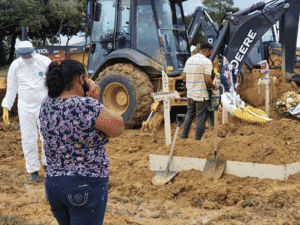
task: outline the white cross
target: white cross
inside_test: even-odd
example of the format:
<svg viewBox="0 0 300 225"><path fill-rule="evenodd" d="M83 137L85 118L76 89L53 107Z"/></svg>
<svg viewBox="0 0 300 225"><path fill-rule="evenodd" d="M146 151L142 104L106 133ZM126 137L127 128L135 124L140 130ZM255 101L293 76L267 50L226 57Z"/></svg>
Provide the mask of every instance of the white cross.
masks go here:
<svg viewBox="0 0 300 225"><path fill-rule="evenodd" d="M265 92L266 90L265 97L265 105L266 113L269 117L269 86L270 82L269 71L269 66L266 60L260 62L261 68L261 73L266 75L265 76L264 78L259 78L258 85L259 85L258 94L260 94L260 86L261 84L265 84L266 85Z"/></svg>
<svg viewBox="0 0 300 225"><path fill-rule="evenodd" d="M164 92L160 92L154 93L152 94L154 98L155 101L159 101L163 100L164 102L164 120L165 134L166 146L171 144L171 137L170 118L170 105L169 100L171 99L180 98L180 96L178 92L177 91L171 92L169 92L169 86L168 77L164 70L163 72L162 70L163 91Z"/></svg>

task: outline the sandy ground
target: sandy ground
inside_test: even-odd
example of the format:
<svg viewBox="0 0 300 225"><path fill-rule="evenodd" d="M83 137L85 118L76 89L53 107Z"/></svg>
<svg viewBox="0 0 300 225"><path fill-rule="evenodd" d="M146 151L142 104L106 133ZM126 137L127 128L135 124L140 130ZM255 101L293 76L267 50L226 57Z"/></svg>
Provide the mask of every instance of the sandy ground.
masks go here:
<svg viewBox="0 0 300 225"><path fill-rule="evenodd" d="M258 107L265 105L265 85L258 85L258 77L262 75L260 69L253 69L252 72L251 76L247 76L244 83L241 86L237 91L237 92L245 102L253 106ZM285 78L282 77L281 71L280 67L276 69L270 69L270 73L269 74L271 79L271 83L269 89L270 101L274 98L279 98L285 93L293 90L290 84L286 84L285 82ZM296 73L300 74L300 68L295 68L295 73ZM273 80L274 76L275 78L275 83Z"/></svg>
<svg viewBox="0 0 300 225"><path fill-rule="evenodd" d="M181 225L198 224L276 224L284 225L291 224L300 224L300 173L290 176L287 181L280 181L247 177L243 178L224 174L220 179L216 180L204 177L202 171L192 170L178 173L168 184L161 186L155 186L151 184L151 180L157 173L149 170L149 154L169 155L171 146L165 146L164 130L162 128L153 134L146 133L139 130L126 130L123 135L117 138L113 138L107 146L107 152L111 160L109 188L109 198L104 223L112 225L141 224ZM279 118L271 111L272 121L265 124L249 124L233 117L229 116L228 124L219 125L219 158L227 160L282 165L300 161L298 130L300 123L291 119ZM14 115L11 119L12 124L8 127L0 120L0 209L4 214L17 213L28 221L39 221L57 224L51 212L45 197L44 186L44 178L45 172L41 169L39 182L35 184L30 184L26 182L29 177L25 169L25 162L22 152L18 117ZM185 140L179 138L176 143L174 155L199 158L212 158L213 148L213 136L207 129L203 140L195 142L195 121L191 128L190 137ZM171 123L172 139L176 128L176 121ZM264 106L259 107L264 110Z"/></svg>
<svg viewBox="0 0 300 225"><path fill-rule="evenodd" d="M150 181L157 173L149 171L149 154L169 155L170 146L164 146L164 132L161 128L154 136L137 130L128 130L120 137L112 139L108 145L107 152L111 159L109 190L109 197L104 224L265 224L300 224L300 202L299 189L300 173L290 176L288 181L277 181L268 179L244 178L225 174L218 180L206 179L201 171L193 170L178 173L169 184L161 186L153 186ZM1 139L0 156L0 188L0 210L4 213L18 213L29 221L42 221L51 224L57 224L53 217L45 197L43 180L45 173L42 169L39 183L30 185L26 181L29 177L25 169L25 163L21 147L21 139L17 117L13 117L11 127L6 126L0 121L0 135ZM229 124L220 126L220 131L230 128L226 135L222 134L219 142L220 158L228 160L247 161L262 163L282 164L300 161L297 145L300 141L295 132L300 123L287 119L274 120L267 125L242 124L230 117ZM213 146L213 138L210 134L202 141L193 141L195 124L191 128L190 138L186 140L178 139L175 148L175 155L178 156L212 158ZM172 134L175 133L176 123L172 122Z"/></svg>

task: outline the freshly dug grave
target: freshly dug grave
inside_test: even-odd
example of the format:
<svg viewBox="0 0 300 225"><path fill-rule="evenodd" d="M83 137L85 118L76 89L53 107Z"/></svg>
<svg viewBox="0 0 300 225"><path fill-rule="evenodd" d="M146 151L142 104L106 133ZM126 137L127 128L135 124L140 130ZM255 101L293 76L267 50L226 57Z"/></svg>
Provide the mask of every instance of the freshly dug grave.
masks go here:
<svg viewBox="0 0 300 225"><path fill-rule="evenodd" d="M220 125L218 131L218 137L221 138L218 143L218 151L219 157L226 160L235 161L261 163L280 165L288 164L300 161L300 141L298 133L300 122L290 119L283 118L279 120L275 120L262 124L248 124L245 122L230 116L230 120L229 123ZM213 157L213 149L214 141L213 133L205 132L203 141L196 141L194 132L190 132L190 136L188 141L179 139L176 144L176 156L184 157L203 158L209 158ZM153 154L168 155L171 148L159 145L157 149L153 149ZM195 130L195 124L193 124L190 130ZM221 121L221 113L219 113L219 121Z"/></svg>

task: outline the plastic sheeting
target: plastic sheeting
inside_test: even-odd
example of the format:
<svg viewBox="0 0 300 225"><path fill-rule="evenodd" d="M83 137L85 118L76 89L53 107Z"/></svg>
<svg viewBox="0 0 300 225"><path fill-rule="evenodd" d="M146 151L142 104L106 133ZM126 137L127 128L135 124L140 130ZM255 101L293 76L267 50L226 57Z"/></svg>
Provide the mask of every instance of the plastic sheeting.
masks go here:
<svg viewBox="0 0 300 225"><path fill-rule="evenodd" d="M296 107L291 107L290 109L286 110L293 115L300 113L300 105L299 103Z"/></svg>
<svg viewBox="0 0 300 225"><path fill-rule="evenodd" d="M240 98L240 94L239 96L236 92L228 93L230 92L226 92L221 95L221 101L223 106L230 114L234 115L234 111L238 108L245 106L245 102L243 102Z"/></svg>

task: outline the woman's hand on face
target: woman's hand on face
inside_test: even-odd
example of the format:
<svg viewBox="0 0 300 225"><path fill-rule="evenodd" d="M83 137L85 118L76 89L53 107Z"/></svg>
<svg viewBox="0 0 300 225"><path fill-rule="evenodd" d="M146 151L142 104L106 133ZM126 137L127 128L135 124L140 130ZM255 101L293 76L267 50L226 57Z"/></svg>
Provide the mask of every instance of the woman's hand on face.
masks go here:
<svg viewBox="0 0 300 225"><path fill-rule="evenodd" d="M98 100L99 100L100 89L99 86L97 86L93 80L89 79L86 81L88 85L90 90L86 93L87 96L92 97Z"/></svg>

